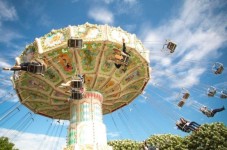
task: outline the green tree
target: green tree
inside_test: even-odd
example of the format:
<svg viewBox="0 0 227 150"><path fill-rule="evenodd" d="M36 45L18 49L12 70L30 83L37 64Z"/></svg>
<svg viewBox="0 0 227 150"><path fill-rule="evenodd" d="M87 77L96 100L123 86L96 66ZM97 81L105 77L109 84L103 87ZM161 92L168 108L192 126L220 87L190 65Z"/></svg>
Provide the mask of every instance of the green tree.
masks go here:
<svg viewBox="0 0 227 150"><path fill-rule="evenodd" d="M153 135L151 136L146 140L148 145L153 146L157 148L159 148L159 150L186 150L186 149L184 145L182 145L183 139L182 137L176 135L168 134L163 134L161 135Z"/></svg>
<svg viewBox="0 0 227 150"><path fill-rule="evenodd" d="M10 140L6 137L0 137L0 150L19 150L12 147L14 147L14 144L8 141Z"/></svg>
<svg viewBox="0 0 227 150"><path fill-rule="evenodd" d="M113 147L113 150L139 150L141 148L141 144L135 141L131 140L116 140L114 141L107 142L109 143L107 144Z"/></svg>
<svg viewBox="0 0 227 150"><path fill-rule="evenodd" d="M186 146L188 150L227 150L227 127L222 123L214 123L210 124L205 124L200 127L198 131L194 132L190 135L184 138L184 140L182 144Z"/></svg>

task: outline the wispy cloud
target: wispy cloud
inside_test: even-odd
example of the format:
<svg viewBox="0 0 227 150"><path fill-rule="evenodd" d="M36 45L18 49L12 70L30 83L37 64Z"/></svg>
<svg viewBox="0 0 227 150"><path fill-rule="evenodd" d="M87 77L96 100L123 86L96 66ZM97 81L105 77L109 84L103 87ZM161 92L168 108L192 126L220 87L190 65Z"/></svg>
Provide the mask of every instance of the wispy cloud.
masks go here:
<svg viewBox="0 0 227 150"><path fill-rule="evenodd" d="M4 136L4 134L10 132L14 134L10 134L9 139L10 137L10 141L14 143L16 148L23 150L31 150L31 148L36 149L38 149L40 145L41 147L41 149L44 150L51 150L49 149L62 150L65 146L65 138L60 138L56 137L48 136L41 134L23 133L20 132L15 130L10 130L2 128L0 128L0 136ZM15 139L15 135L19 135L16 137ZM48 141L44 141L45 138ZM59 145L58 146L58 147L55 146Z"/></svg>
<svg viewBox="0 0 227 150"><path fill-rule="evenodd" d="M169 21L161 25L157 28L152 28L145 25L145 29L143 26L142 35L144 41L151 41L143 44L151 50L151 61L154 71L152 74L153 78L162 84L164 82L168 82L171 87L187 87L189 88L199 83L201 75L202 75L207 71L205 68L209 64L204 63L204 59L207 62L211 61L220 56L218 49L226 46L227 40L227 34L226 30L227 22L225 21L227 18L225 14L227 13L226 10L227 2L223 1L207 1L203 0L197 1L186 0L181 9L179 13ZM160 52L161 47L162 49L162 44L164 44L165 39L171 39L178 44L175 53L171 56L163 56ZM189 63L190 59L191 60L199 63ZM226 11L216 11L219 9L223 9Z"/></svg>
<svg viewBox="0 0 227 150"><path fill-rule="evenodd" d="M6 1L0 1L0 24L1 26L2 21L6 21L7 20L12 21L17 19L17 15L16 11L14 7L9 5Z"/></svg>
<svg viewBox="0 0 227 150"><path fill-rule="evenodd" d="M80 0L71 0L72 3L75 3L79 1Z"/></svg>
<svg viewBox="0 0 227 150"><path fill-rule="evenodd" d="M120 0L102 0L103 2L107 4L110 4L114 2L120 3L119 2L129 3L133 4L137 2L139 0L122 0L124 1Z"/></svg>
<svg viewBox="0 0 227 150"><path fill-rule="evenodd" d="M12 65L10 63L3 58L0 57L0 68L6 67L10 67Z"/></svg>
<svg viewBox="0 0 227 150"><path fill-rule="evenodd" d="M93 8L89 10L88 15L91 18L100 23L107 24L113 24L114 20L114 16L112 12L109 10L105 8L99 7L93 7Z"/></svg>
<svg viewBox="0 0 227 150"><path fill-rule="evenodd" d="M52 25L52 21L50 17L48 15L42 14L44 15L41 15L39 20L39 24L45 27L48 27Z"/></svg>
<svg viewBox="0 0 227 150"><path fill-rule="evenodd" d="M16 39L20 39L23 38L23 35L20 34L12 30L8 29L4 27L3 26L0 30L1 37L0 38L0 43L2 43L6 44L6 45L11 47L15 47L15 44L11 42Z"/></svg>
<svg viewBox="0 0 227 150"><path fill-rule="evenodd" d="M15 39L22 38L22 35L21 35L16 32L15 33L12 29L8 29L5 25L4 27L3 24L5 21L14 21L18 19L17 13L15 7L11 5L5 1L3 1L1 0L0 3L0 36L1 34L0 39L0 43L4 43L5 44L10 45L11 41Z"/></svg>
<svg viewBox="0 0 227 150"><path fill-rule="evenodd" d="M107 135L111 137L109 138L116 138L120 136L120 133L118 132L108 132Z"/></svg>

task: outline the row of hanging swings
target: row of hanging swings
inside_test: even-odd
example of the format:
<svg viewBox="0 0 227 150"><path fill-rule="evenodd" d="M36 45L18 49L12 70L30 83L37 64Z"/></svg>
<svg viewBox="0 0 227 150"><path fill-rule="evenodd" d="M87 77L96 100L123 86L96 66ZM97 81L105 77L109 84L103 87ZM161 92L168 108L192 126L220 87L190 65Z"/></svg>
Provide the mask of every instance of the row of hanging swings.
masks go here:
<svg viewBox="0 0 227 150"><path fill-rule="evenodd" d="M183 88L180 94L181 99L178 103L178 105L177 103L178 107L182 107L190 96L190 94L188 90ZM211 86L207 89L207 96L211 97L215 97L214 96L216 93L217 92L215 87ZM223 89L220 93L220 98L224 99L227 98L227 90L225 89Z"/></svg>
<svg viewBox="0 0 227 150"><path fill-rule="evenodd" d="M163 46L162 51L169 54L174 53L177 46L177 44L169 40L166 40L166 42ZM212 72L217 75L222 74L222 73L224 69L224 65L223 64L219 62L215 62L212 67Z"/></svg>
<svg viewBox="0 0 227 150"><path fill-rule="evenodd" d="M215 97L213 96L217 93L217 89L215 87L211 86L207 89L207 95L210 97ZM224 99L227 98L227 90L226 89L222 89L224 90L221 90L220 94L220 98Z"/></svg>
<svg viewBox="0 0 227 150"><path fill-rule="evenodd" d="M23 71L30 72L30 73L44 76L44 72L46 71L47 67L47 66L44 62L43 60L37 59L34 61L28 62L24 62L16 65L10 68L4 67L3 70L18 71ZM68 41L68 47L71 48L79 48L81 49L83 44L83 40L82 39L74 38L70 38Z"/></svg>

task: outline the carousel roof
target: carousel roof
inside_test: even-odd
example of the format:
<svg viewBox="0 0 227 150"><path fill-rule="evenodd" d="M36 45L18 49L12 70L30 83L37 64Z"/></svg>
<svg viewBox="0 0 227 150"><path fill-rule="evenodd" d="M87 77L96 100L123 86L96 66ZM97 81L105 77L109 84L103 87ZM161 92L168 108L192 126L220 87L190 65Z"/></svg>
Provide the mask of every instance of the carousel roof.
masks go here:
<svg viewBox="0 0 227 150"><path fill-rule="evenodd" d="M140 40L138 40L134 34L131 34L119 28L111 27L107 25L98 25L85 23L87 24L76 26L69 26L65 28L54 30L42 37L38 38L32 43L28 45L21 55L16 59L17 63L28 62L37 59L41 59L47 64L47 69L44 76L37 75L27 72L20 71L15 73L13 80L14 85L20 100L23 104L36 113L53 118L69 120L70 108L68 100L70 94L65 92L64 89L58 88L61 84L71 80L75 74L84 74L86 91L95 91L100 92L103 96L103 102L102 104L103 114L108 114L128 104L136 98L143 90L149 79L149 53L143 46ZM122 49L122 38L126 39L125 40L127 51L130 55L127 71L125 72L115 67L114 62L108 60L113 54L113 49ZM80 49L72 49L68 48L67 43L68 39L72 37L83 39L83 47Z"/></svg>

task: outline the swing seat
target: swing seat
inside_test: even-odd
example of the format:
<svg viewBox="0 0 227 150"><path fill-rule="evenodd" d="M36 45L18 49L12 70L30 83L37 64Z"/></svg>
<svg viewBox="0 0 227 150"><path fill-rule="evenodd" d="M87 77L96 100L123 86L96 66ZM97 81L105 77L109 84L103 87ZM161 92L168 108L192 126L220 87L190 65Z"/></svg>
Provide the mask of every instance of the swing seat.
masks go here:
<svg viewBox="0 0 227 150"><path fill-rule="evenodd" d="M189 93L185 93L182 98L184 99L188 99L190 95Z"/></svg>
<svg viewBox="0 0 227 150"><path fill-rule="evenodd" d="M176 44L172 42L168 42L167 47L168 50L169 48L171 54L172 53L175 51L177 45Z"/></svg>
<svg viewBox="0 0 227 150"><path fill-rule="evenodd" d="M227 98L227 95L222 94L222 95L219 97L223 99Z"/></svg>
<svg viewBox="0 0 227 150"><path fill-rule="evenodd" d="M82 93L79 91L72 91L71 96L72 99L75 100L79 100L83 98L83 93Z"/></svg>
<svg viewBox="0 0 227 150"><path fill-rule="evenodd" d="M217 75L222 73L224 69L224 67L222 63L216 62L215 62L212 67L212 69L213 73Z"/></svg>
<svg viewBox="0 0 227 150"><path fill-rule="evenodd" d="M214 97L214 96L216 93L216 91L210 91L210 93L209 91L207 95L210 97Z"/></svg>
<svg viewBox="0 0 227 150"><path fill-rule="evenodd" d="M227 98L227 91L225 90L221 91L220 99L221 98L223 99Z"/></svg>
<svg viewBox="0 0 227 150"><path fill-rule="evenodd" d="M178 107L182 107L185 103L186 102L182 100L178 103Z"/></svg>
<svg viewBox="0 0 227 150"><path fill-rule="evenodd" d="M213 97L216 93L216 88L212 86L208 88L207 93L207 94L209 97Z"/></svg>
<svg viewBox="0 0 227 150"><path fill-rule="evenodd" d="M27 71L32 73L35 74L43 74L45 70L45 66L39 63L32 63L28 65L27 70Z"/></svg>
<svg viewBox="0 0 227 150"><path fill-rule="evenodd" d="M79 79L77 80L72 80L70 86L73 88L79 89L83 87L83 81Z"/></svg>
<svg viewBox="0 0 227 150"><path fill-rule="evenodd" d="M68 47L73 48L77 48L81 49L83 44L83 40L81 39L68 39Z"/></svg>
<svg viewBox="0 0 227 150"><path fill-rule="evenodd" d="M223 72L224 68L225 67L221 66L215 71L215 74L221 74Z"/></svg>

